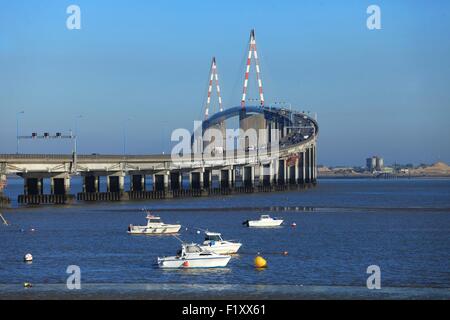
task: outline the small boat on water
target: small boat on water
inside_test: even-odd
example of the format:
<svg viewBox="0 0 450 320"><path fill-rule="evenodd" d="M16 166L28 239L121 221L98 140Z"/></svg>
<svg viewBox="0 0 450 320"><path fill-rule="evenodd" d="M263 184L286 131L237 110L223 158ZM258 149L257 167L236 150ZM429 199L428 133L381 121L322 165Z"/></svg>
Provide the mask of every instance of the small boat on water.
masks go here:
<svg viewBox="0 0 450 320"><path fill-rule="evenodd" d="M218 254L236 254L239 249L242 245L241 243L235 242L228 240L223 240L221 233L212 232L206 231L205 234L205 239L202 246L203 249L212 251Z"/></svg>
<svg viewBox="0 0 450 320"><path fill-rule="evenodd" d="M232 256L226 255L221 255L207 250L203 248L199 245L194 243L189 244L183 243L181 248L182 249L178 251L176 256L163 257L163 258L158 257L157 261L159 268L174 268L178 269L183 268L206 268L225 267L228 263L231 257Z"/></svg>
<svg viewBox="0 0 450 320"><path fill-rule="evenodd" d="M248 220L243 223L245 225L249 227L275 227L280 226L283 222L283 220L278 218L273 218L268 215L261 215L259 219L257 220Z"/></svg>
<svg viewBox="0 0 450 320"><path fill-rule="evenodd" d="M166 224L162 222L160 217L148 213L146 217L147 221L147 225L143 226L135 226L131 224L128 227L128 234L142 234L151 235L168 234L172 234L177 233L180 229L182 225L176 224Z"/></svg>

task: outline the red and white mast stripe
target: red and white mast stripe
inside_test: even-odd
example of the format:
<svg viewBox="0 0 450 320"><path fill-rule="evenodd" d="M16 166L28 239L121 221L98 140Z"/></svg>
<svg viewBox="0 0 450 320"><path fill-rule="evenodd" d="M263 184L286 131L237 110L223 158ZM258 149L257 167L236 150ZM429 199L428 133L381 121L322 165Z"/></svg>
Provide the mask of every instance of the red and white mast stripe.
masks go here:
<svg viewBox="0 0 450 320"><path fill-rule="evenodd" d="M211 101L211 96L213 85L213 81L215 81L217 95L218 97L219 107L219 111L223 111L221 95L220 94L220 89L218 75L216 62L215 57L213 57L210 72L210 76L208 90L207 101L205 109L205 119L207 119L209 115L209 109Z"/></svg>
<svg viewBox="0 0 450 320"><path fill-rule="evenodd" d="M241 104L242 108L245 108L245 104L248 84L249 75L252 57L252 55L255 59L256 69L256 73L258 85L260 101L262 108L264 105L264 97L261 77L260 72L260 67L258 55L257 56L256 42L254 30L251 30L250 37L249 49L246 68L242 97Z"/></svg>

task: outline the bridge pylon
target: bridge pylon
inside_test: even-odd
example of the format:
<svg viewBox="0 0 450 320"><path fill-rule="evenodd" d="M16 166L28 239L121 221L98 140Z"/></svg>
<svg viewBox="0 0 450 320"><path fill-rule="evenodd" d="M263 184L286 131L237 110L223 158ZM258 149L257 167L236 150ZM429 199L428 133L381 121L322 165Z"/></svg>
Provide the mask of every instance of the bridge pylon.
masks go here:
<svg viewBox="0 0 450 320"><path fill-rule="evenodd" d="M247 59L245 75L241 103L242 108L244 109L246 100L248 84L250 70L252 59L253 58L255 59L256 73L257 80L261 107L264 107L264 98L260 66L256 45L255 32L253 28L250 33L249 48Z"/></svg>

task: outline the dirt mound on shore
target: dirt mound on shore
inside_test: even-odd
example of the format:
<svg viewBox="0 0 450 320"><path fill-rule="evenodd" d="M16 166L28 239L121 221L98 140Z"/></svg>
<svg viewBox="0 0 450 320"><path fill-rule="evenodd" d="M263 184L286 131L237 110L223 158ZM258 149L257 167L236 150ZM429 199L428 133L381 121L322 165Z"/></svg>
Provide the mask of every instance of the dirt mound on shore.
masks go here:
<svg viewBox="0 0 450 320"><path fill-rule="evenodd" d="M430 166L413 170L412 169L412 173L417 174L432 175L436 176L437 175L446 175L444 176L450 175L450 166L443 162L438 162Z"/></svg>

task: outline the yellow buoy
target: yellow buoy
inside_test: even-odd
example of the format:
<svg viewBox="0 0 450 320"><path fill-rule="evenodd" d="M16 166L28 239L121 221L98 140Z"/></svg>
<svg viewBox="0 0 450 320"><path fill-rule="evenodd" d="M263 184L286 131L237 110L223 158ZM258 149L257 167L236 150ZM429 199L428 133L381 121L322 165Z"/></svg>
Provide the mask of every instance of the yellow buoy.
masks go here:
<svg viewBox="0 0 450 320"><path fill-rule="evenodd" d="M257 256L254 260L255 267L258 268L263 268L267 267L267 262L263 257L259 256Z"/></svg>

